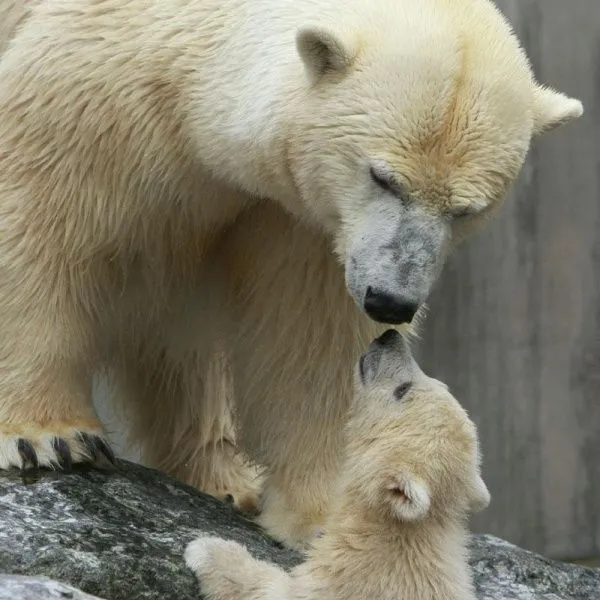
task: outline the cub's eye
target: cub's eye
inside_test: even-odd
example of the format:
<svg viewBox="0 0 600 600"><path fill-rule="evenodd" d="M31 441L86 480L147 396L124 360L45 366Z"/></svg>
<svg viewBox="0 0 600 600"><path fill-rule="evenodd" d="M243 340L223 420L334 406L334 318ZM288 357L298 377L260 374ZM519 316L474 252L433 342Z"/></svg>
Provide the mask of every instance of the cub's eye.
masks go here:
<svg viewBox="0 0 600 600"><path fill-rule="evenodd" d="M394 397L397 401L400 401L406 394L410 389L412 385L410 382L407 382L402 384L395 389L393 393Z"/></svg>
<svg viewBox="0 0 600 600"><path fill-rule="evenodd" d="M386 170L377 168L372 166L370 169L370 176L372 180L379 188L399 198L403 198L404 194L404 191L401 185L392 173Z"/></svg>

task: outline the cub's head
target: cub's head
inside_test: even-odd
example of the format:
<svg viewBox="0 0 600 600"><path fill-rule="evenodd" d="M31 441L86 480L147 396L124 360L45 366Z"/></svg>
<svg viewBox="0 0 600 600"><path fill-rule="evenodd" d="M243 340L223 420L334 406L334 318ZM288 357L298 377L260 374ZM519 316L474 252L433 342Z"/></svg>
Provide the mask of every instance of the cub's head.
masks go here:
<svg viewBox="0 0 600 600"><path fill-rule="evenodd" d="M389 330L373 342L361 358L357 369L355 399L347 431L347 468L345 473L348 492L373 516L406 522L449 516L460 518L470 512L482 510L489 504L490 496L480 474L480 454L476 427L444 384L425 375L414 360L406 341L397 331Z"/></svg>
<svg viewBox="0 0 600 600"><path fill-rule="evenodd" d="M304 68L305 85L293 104L293 139L289 145L289 169L311 217L333 234L338 255L345 265L347 289L360 308L376 321L392 324L410 323L419 307L425 302L452 246L499 209L508 187L518 177L532 138L582 115L582 103L536 83L526 56L505 20L489 0L426 0L415 2L392 0L352 2L342 14L314 16L317 24L306 23L296 34L299 69Z"/></svg>

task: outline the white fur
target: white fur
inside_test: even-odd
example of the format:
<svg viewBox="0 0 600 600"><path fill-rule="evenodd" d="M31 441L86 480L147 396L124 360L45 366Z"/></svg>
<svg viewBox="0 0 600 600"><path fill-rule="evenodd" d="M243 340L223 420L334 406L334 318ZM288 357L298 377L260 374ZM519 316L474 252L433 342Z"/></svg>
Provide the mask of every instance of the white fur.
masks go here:
<svg viewBox="0 0 600 600"><path fill-rule="evenodd" d="M392 506L399 519L406 521L410 521L419 520L425 517L430 507L430 494L426 484L418 480L404 477L400 474L394 482L388 485L389 492L402 491L402 496L396 499Z"/></svg>
<svg viewBox="0 0 600 600"><path fill-rule="evenodd" d="M3 436L0 440L0 468L7 469L13 465L21 463L21 458L17 449L18 437L16 436Z"/></svg>
<svg viewBox="0 0 600 600"><path fill-rule="evenodd" d="M224 540L214 537L206 536L197 539L190 543L186 549L184 558L188 567L197 573L208 571L206 579L209 587L215 585L221 588L221 597L225 599L248 598L248 588L241 587L249 583L239 578L249 567L253 572L254 580L249 587L261 591L261 600L281 600L290 597L291 588L287 574L273 566L254 559L244 547L234 542ZM216 571L212 568L215 564L220 566ZM221 576L226 572L226 577Z"/></svg>
<svg viewBox="0 0 600 600"><path fill-rule="evenodd" d="M535 92L534 108L534 130L537 135L547 131L550 131L571 120L581 117L584 111L582 103L578 100L566 96L546 86L538 86Z"/></svg>
<svg viewBox="0 0 600 600"><path fill-rule="evenodd" d="M261 523L287 542L303 545L322 524L339 458L342 418L350 400L350 368L364 342L382 328L362 313L366 290L374 282L395 297L424 302L451 245L500 204L506 188L518 174L533 136L580 114L578 102L539 87L511 29L488 0L171 0L164 2L141 0L6 0L0 10L0 155L0 454L4 466L21 466L14 450L14 437L29 439L45 465L52 460L47 441L75 429L90 433L101 430L90 400L91 376L99 368L111 370L146 461L221 497L233 490L237 504L257 508L258 477L237 446L267 470ZM372 163L385 164L406 195L407 202L374 184L368 172ZM383 245L368 216L381 205L394 210L395 233ZM428 220L434 219L440 234L428 242L435 269L421 251ZM68 440L74 460L84 460L73 437ZM480 205L466 221L454 214Z"/></svg>
<svg viewBox="0 0 600 600"><path fill-rule="evenodd" d="M211 557L211 546L217 542L221 543L224 541L214 537L207 537L198 538L189 544L186 548L184 556L185 561L189 568L195 571L203 569L210 563Z"/></svg>

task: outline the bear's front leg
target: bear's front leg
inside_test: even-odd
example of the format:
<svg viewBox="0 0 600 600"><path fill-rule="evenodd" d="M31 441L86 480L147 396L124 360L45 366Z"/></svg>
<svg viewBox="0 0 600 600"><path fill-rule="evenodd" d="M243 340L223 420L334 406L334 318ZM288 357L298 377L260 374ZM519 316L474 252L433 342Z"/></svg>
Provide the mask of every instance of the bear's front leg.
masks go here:
<svg viewBox="0 0 600 600"><path fill-rule="evenodd" d="M131 416L132 437L140 446L142 461L182 481L231 504L245 514L254 515L258 509L260 485L260 473L237 448L231 372L227 351L222 342L216 343L211 329L218 321L219 315L214 315L210 304L193 302L160 321L165 333L157 342L148 331L137 352L128 356L116 373L120 391ZM180 335L182 331L190 331L189 337ZM215 287L210 280L207 284L210 290ZM188 337L190 346L184 345Z"/></svg>
<svg viewBox="0 0 600 600"><path fill-rule="evenodd" d="M207 600L286 600L289 596L290 576L282 570L265 562L254 559L244 547L235 542L207 536L198 538L189 544L185 552L185 560L187 565L197 576L200 582L202 592Z"/></svg>
<svg viewBox="0 0 600 600"><path fill-rule="evenodd" d="M259 521L272 536L295 548L304 549L318 532L330 502L331 486L337 475L340 459L343 427L352 390L354 366L360 354L383 327L373 323L356 308L345 288L343 268L336 261L327 242L320 234L300 225L276 208L262 207L253 210L235 224L223 246L221 257L227 259L223 269L230 277L231 302L236 336L232 345L233 352L235 396L240 422L240 441L253 459L267 468Z"/></svg>
<svg viewBox="0 0 600 600"><path fill-rule="evenodd" d="M2 386L3 395L0 399L0 469L6 470L12 468L27 469L40 467L69 470L73 464L87 462L100 464L106 461L114 462L114 455L104 435L103 429L89 401L89 395L80 390L77 382L70 380L71 375L50 375L43 373L38 380L23 382L23 388L18 392L14 390L7 394L6 387ZM64 377L70 381L50 382L45 379L55 379Z"/></svg>
<svg viewBox="0 0 600 600"><path fill-rule="evenodd" d="M11 253L5 242L1 248L4 264L0 264L0 313L2 317L0 324L0 469L45 467L68 469L74 463L114 460L113 454L106 440L91 401L90 323L87 317L91 307L81 306L91 298L78 286L83 279L55 264L40 265L34 269L30 264L16 261L9 266L6 259Z"/></svg>

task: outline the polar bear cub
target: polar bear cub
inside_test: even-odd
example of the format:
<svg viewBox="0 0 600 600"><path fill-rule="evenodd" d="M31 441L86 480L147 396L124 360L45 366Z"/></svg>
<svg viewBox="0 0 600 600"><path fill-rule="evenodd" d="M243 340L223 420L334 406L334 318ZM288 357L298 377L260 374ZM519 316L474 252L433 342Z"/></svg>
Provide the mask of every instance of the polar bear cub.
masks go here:
<svg viewBox="0 0 600 600"><path fill-rule="evenodd" d="M476 427L445 385L425 375L412 357L407 341L397 331L389 330L374 341L360 360L356 374L354 399L346 429L346 456L330 511L322 535L314 540L306 561L288 573L273 565L255 559L238 543L211 537L196 538L186 549L185 562L199 577L203 593L208 600L346 600L376 598L380 600L470 600L475 598L467 556L467 514L487 507L491 498L480 474L480 454Z"/></svg>

